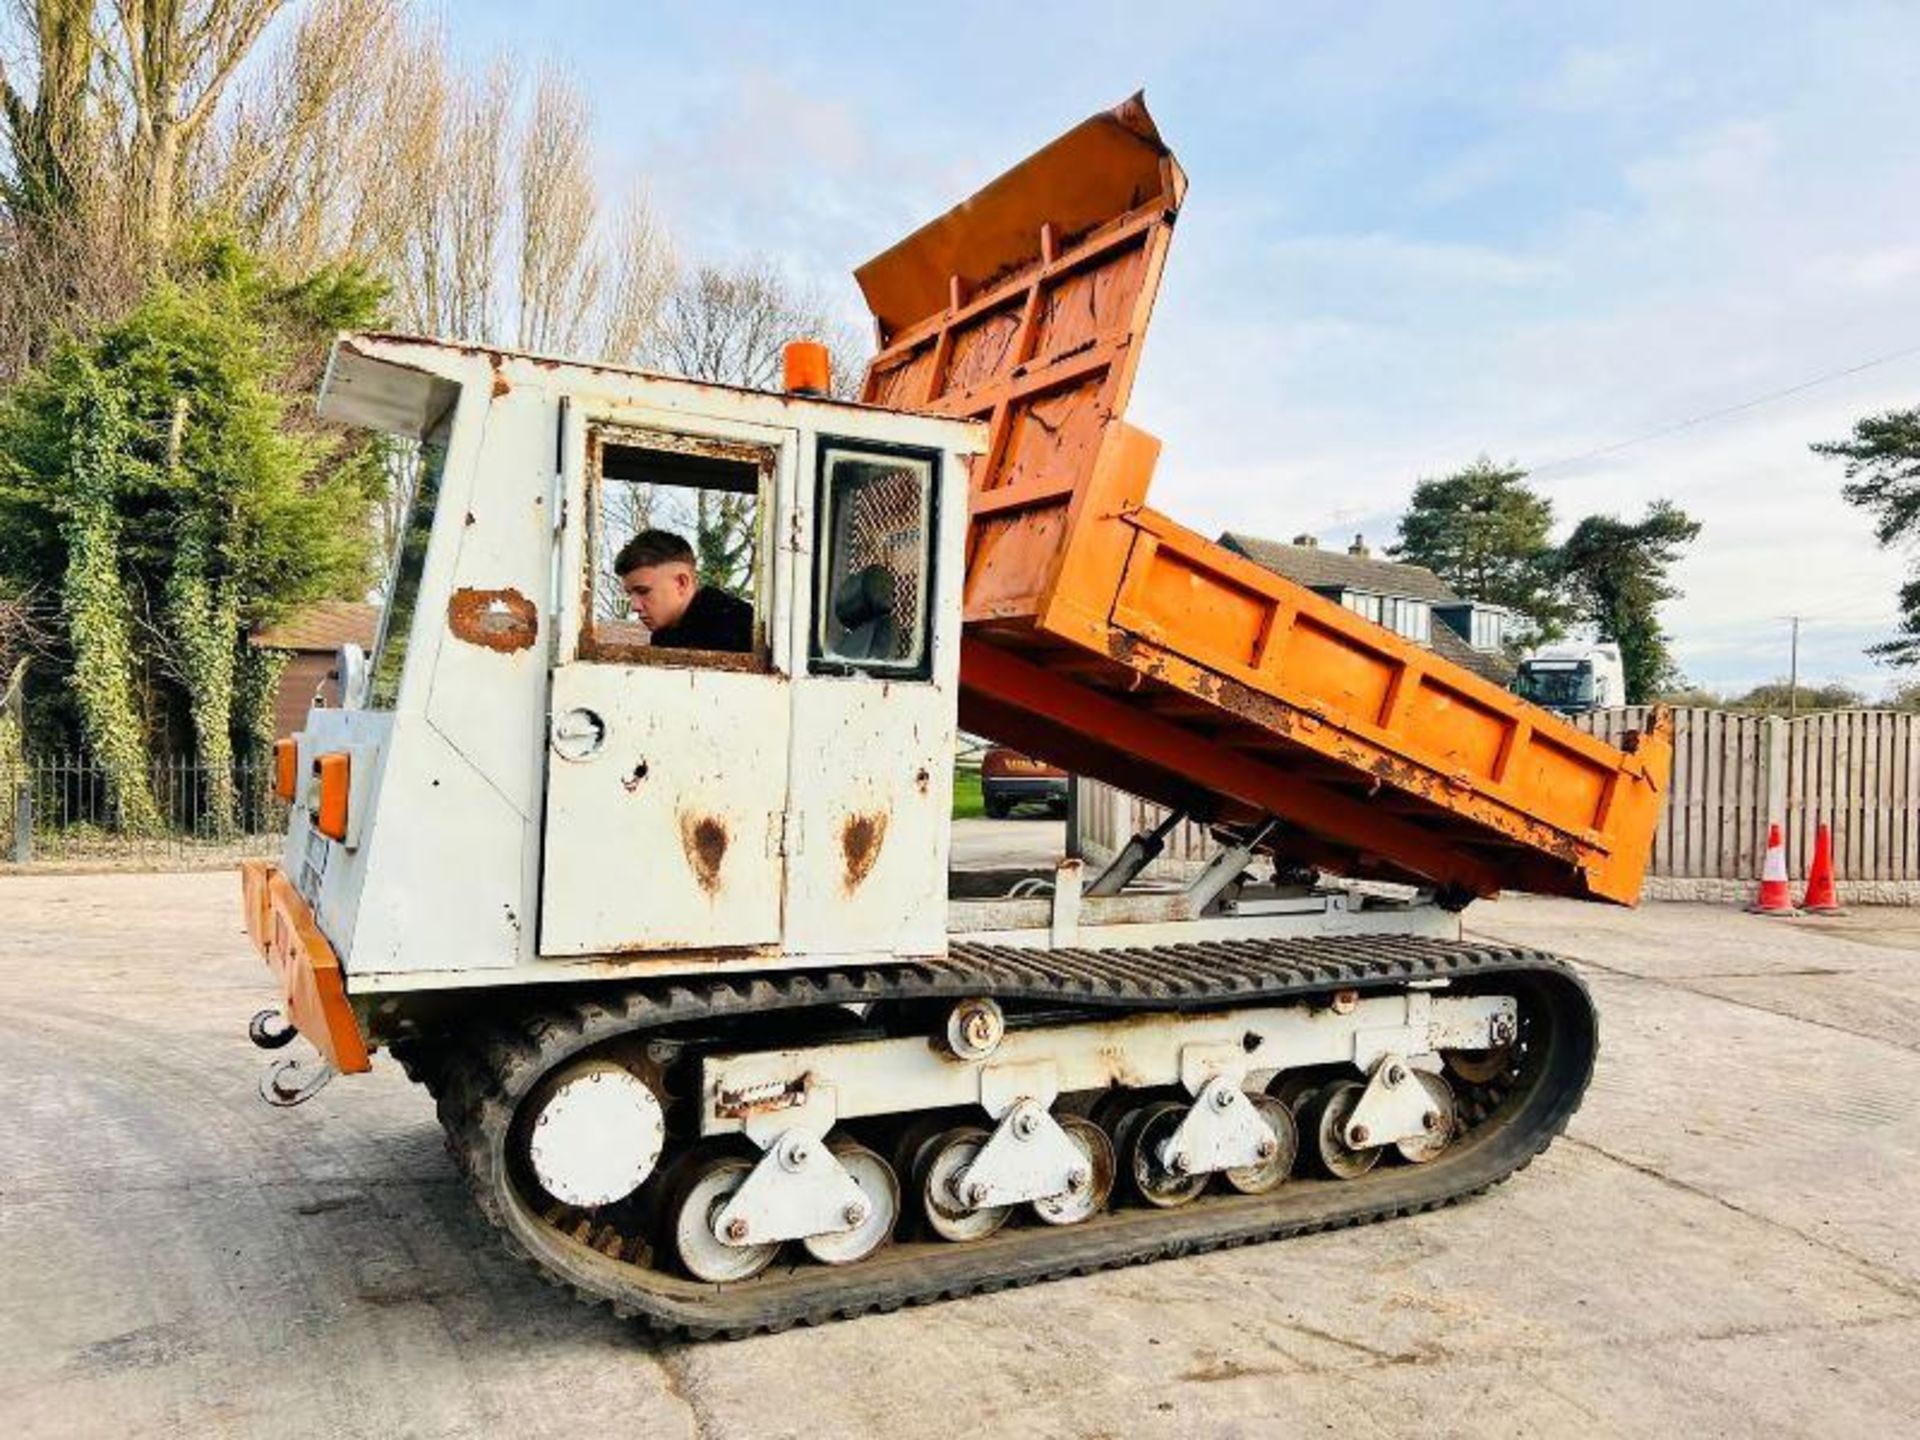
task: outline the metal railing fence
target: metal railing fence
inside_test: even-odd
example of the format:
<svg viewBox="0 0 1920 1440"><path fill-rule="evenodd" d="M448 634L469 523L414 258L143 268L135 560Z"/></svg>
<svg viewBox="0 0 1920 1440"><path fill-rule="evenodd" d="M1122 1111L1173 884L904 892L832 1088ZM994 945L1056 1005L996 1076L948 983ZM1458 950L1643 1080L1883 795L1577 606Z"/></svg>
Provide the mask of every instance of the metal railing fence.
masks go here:
<svg viewBox="0 0 1920 1440"><path fill-rule="evenodd" d="M274 792L271 754L236 757L224 788L219 770L189 757L155 758L148 767L148 780L158 816L158 825L130 826L103 766L84 754L32 754L19 761L0 758L0 869L35 863L105 862L144 865L215 862L275 852L286 827L287 807Z"/></svg>

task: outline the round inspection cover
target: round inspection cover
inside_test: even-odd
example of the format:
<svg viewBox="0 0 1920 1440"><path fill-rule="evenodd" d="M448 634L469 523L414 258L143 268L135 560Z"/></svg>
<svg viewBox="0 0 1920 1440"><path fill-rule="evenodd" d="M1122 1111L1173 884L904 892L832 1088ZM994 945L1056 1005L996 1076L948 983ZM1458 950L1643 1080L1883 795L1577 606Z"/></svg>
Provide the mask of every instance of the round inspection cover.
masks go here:
<svg viewBox="0 0 1920 1440"><path fill-rule="evenodd" d="M658 1097L642 1079L612 1061L588 1060L570 1069L554 1083L534 1115L528 1141L528 1155L539 1183L548 1193L567 1204L589 1208L612 1203L630 1195L650 1176L664 1145L664 1117Z"/></svg>

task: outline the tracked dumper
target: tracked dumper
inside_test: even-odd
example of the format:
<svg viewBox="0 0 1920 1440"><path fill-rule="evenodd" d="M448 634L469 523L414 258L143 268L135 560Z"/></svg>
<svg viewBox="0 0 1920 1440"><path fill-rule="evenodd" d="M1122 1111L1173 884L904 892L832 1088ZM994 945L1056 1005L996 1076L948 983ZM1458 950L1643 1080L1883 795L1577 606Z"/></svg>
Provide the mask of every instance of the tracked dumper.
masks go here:
<svg viewBox="0 0 1920 1440"><path fill-rule="evenodd" d="M269 1048L303 1034L319 1056L274 1064L262 1093L295 1104L384 1049L433 1094L452 1154L510 1245L583 1298L691 1335L747 1333L1423 1210L1482 1191L1524 1165L1566 1125L1591 1075L1597 1022L1580 980L1551 955L1460 940L1459 909L1504 887L1625 904L1635 900L1671 755L1660 723L1618 750L1169 521L1143 503L1158 445L1121 419L1186 181L1138 98L1077 128L857 272L882 338L859 406L395 336L343 337L322 388L322 413L404 437L417 461L375 655L341 655L342 705L317 709L276 754L291 821L281 861L244 868L246 918L285 1001L252 1027ZM1167 806L1169 819L1089 876L1074 859L1037 874L949 874L954 746L960 725ZM679 524L703 539L706 576L752 606L749 648L710 652L655 644L630 619L612 557L634 530ZM1149 879L1161 836L1178 816L1200 824L1218 849L1183 885Z"/></svg>

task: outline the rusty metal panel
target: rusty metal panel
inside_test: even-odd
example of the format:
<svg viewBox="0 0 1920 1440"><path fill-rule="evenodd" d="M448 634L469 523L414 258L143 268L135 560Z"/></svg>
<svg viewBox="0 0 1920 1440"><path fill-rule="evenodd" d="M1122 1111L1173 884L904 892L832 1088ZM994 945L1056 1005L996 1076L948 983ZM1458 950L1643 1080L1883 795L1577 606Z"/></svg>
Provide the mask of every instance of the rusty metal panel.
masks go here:
<svg viewBox="0 0 1920 1440"><path fill-rule="evenodd" d="M801 832L789 839L785 949L792 954L934 954L943 951L952 766L953 683L893 682L867 677L813 677L796 681L793 715L791 807Z"/></svg>
<svg viewBox="0 0 1920 1440"><path fill-rule="evenodd" d="M1233 554L1144 507L1159 443L1121 420L1186 181L1138 97L1078 127L858 272L884 344L865 382L869 401L987 419L990 448L973 470L962 664L961 723L1060 765L1221 824L1283 818L1281 857L1360 877L1422 880L1481 896L1508 887L1626 902L1636 899L1672 756L1663 718L1618 750L1340 607Z"/></svg>
<svg viewBox="0 0 1920 1440"><path fill-rule="evenodd" d="M556 754L549 764L540 915L540 950L547 955L605 954L647 950L772 945L780 940L783 861L779 852L786 791L789 689L783 677L730 671L580 662L555 667L552 684L556 732L573 722L599 726L599 744L577 757Z"/></svg>

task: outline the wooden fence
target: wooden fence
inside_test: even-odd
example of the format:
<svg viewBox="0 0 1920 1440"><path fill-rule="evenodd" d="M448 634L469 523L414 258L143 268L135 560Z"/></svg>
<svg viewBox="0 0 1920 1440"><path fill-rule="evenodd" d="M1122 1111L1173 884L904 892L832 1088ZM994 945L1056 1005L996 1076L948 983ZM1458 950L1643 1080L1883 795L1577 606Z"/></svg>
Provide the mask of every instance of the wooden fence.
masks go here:
<svg viewBox="0 0 1920 1440"><path fill-rule="evenodd" d="M1648 898L1730 900L1745 894L1758 880L1769 822L1782 823L1791 874L1802 878L1811 859L1816 825L1823 820L1831 826L1842 900L1920 904L1920 714L1870 710L1827 711L1789 719L1689 708L1675 711L1675 766L1648 873ZM1136 831L1156 824L1164 811L1096 782L1081 781L1077 809L1080 845L1091 861L1103 861ZM1210 849L1204 831L1190 824L1177 827L1149 875L1170 881L1192 873ZM1611 743L1646 722L1644 707L1600 711L1576 723Z"/></svg>
<svg viewBox="0 0 1920 1440"><path fill-rule="evenodd" d="M1648 873L1655 883L1650 893L1718 897L1729 886L1751 886L1759 876L1769 822L1782 824L1790 872L1803 877L1812 856L1816 826L1824 820L1832 829L1835 865L1844 898L1920 901L1920 715L1878 710L1825 711L1789 719L1690 708L1675 711L1675 766ZM1645 708L1630 707L1583 716L1581 727L1611 742L1645 722Z"/></svg>

